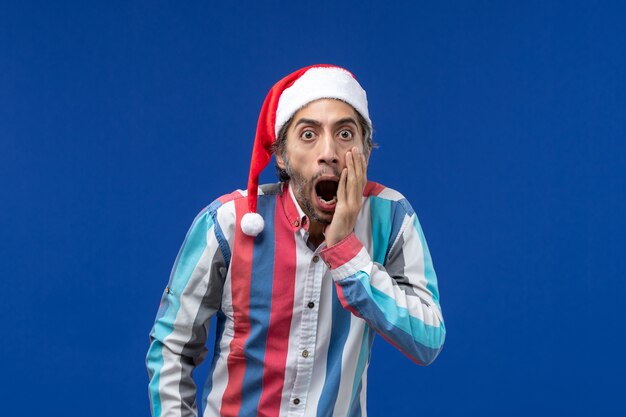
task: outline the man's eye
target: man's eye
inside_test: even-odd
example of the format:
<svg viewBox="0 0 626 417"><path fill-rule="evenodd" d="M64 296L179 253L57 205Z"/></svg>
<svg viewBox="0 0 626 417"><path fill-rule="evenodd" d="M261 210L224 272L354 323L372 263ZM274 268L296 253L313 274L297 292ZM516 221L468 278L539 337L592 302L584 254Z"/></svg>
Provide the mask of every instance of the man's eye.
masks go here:
<svg viewBox="0 0 626 417"><path fill-rule="evenodd" d="M352 139L353 135L351 131L349 130L343 130L341 131L340 131L339 135L342 139L347 140Z"/></svg>
<svg viewBox="0 0 626 417"><path fill-rule="evenodd" d="M315 134L314 132L310 130L305 130L307 131L302 132L301 137L306 140L310 140L314 138Z"/></svg>

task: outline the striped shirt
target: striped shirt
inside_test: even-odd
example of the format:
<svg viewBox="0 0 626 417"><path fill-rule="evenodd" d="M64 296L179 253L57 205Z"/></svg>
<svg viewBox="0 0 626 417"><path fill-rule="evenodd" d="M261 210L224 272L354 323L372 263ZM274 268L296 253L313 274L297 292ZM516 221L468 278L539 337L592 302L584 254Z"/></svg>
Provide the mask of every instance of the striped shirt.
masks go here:
<svg viewBox="0 0 626 417"><path fill-rule="evenodd" d="M287 182L260 187L257 211L265 219L265 229L255 238L244 235L239 227L241 218L247 211L246 191L238 191L220 198L201 211L192 224L176 260L150 335L151 342L147 356L152 416L197 416L196 391L191 372L207 355L206 342L209 322L213 314L217 316L216 337L210 372L202 396L205 417L292 416L366 416L367 371L374 335L380 334L417 364L426 365L433 361L441 350L445 336L436 278L428 248L419 222L411 206L400 193L368 181L354 233L331 247L308 247L308 219L298 205Z"/></svg>

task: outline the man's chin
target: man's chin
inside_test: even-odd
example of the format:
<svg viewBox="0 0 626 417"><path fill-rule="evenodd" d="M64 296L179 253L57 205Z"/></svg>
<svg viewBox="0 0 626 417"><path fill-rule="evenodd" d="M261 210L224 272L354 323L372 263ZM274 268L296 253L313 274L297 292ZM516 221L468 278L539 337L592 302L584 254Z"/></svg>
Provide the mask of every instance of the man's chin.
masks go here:
<svg viewBox="0 0 626 417"><path fill-rule="evenodd" d="M312 216L310 216L311 220L327 225L331 223L334 215L334 210L332 211L325 211L321 210L317 207L314 211Z"/></svg>
<svg viewBox="0 0 626 417"><path fill-rule="evenodd" d="M332 215L330 216L321 217L317 215L312 219L312 220L325 225L329 225L332 221Z"/></svg>

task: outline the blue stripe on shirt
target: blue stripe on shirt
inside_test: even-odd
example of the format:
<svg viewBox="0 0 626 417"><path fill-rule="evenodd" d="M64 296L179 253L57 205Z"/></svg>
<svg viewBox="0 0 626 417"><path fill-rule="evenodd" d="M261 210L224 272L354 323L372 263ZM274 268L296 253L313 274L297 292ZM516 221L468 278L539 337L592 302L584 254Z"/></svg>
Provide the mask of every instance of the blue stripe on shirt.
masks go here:
<svg viewBox="0 0 626 417"><path fill-rule="evenodd" d="M439 296L436 273L435 273L429 249L422 229L417 216L414 216L414 226L419 236L423 252L424 273L427 283L427 289L431 292L433 301L437 304L438 308L440 308Z"/></svg>
<svg viewBox="0 0 626 417"><path fill-rule="evenodd" d="M422 363L429 363L436 355L444 340L444 328L427 325L422 321L410 315L407 309L396 305L395 300L373 287L369 283L369 276L362 271L337 283L342 286L343 293L347 301L356 308L359 313L368 318L369 323L398 343L402 350Z"/></svg>
<svg viewBox="0 0 626 417"><path fill-rule="evenodd" d="M388 200L376 197L370 197L371 225L373 244L373 252L372 257L374 261L380 264L383 264L387 250L387 246L386 242L389 242L389 238L391 231L391 225L389 221L392 206L390 200Z"/></svg>
<svg viewBox="0 0 626 417"><path fill-rule="evenodd" d="M388 255L389 251L396 240L398 236L402 229L404 222L407 217L409 209L412 213L412 209L405 198L401 200L392 202L392 206L391 211L392 211L391 222L391 232L388 241L388 246L387 250L386 255Z"/></svg>
<svg viewBox="0 0 626 417"><path fill-rule="evenodd" d="M351 313L344 308L340 303L335 284L332 287L332 320L330 340L327 357L325 381L318 404L317 417L330 417L332 416L338 393L341 373L342 369L342 357L348 333L349 332L345 330L350 328Z"/></svg>
<svg viewBox="0 0 626 417"><path fill-rule="evenodd" d="M359 409L358 413L349 412L349 415L360 415L360 394L362 387L362 381L364 373L369 357L372 339L370 334L371 332L369 325L365 324L362 340L356 367L351 396L351 402L348 410Z"/></svg>
<svg viewBox="0 0 626 417"><path fill-rule="evenodd" d="M271 197L259 198L257 212L262 215L265 221L264 231L255 238L250 287L249 318L250 322L250 332L245 344L244 349L246 360L246 366L242 386L242 402L239 415L244 416L256 415L262 390L265 350L270 319L273 281L274 272L275 230L274 226L276 205L276 198Z"/></svg>
<svg viewBox="0 0 626 417"><path fill-rule="evenodd" d="M215 200L210 206L209 204L208 210L211 216L214 221L214 231L217 242L223 256L225 265L228 267L230 264L231 254L229 245L227 240L217 219L217 210L223 205L219 200Z"/></svg>

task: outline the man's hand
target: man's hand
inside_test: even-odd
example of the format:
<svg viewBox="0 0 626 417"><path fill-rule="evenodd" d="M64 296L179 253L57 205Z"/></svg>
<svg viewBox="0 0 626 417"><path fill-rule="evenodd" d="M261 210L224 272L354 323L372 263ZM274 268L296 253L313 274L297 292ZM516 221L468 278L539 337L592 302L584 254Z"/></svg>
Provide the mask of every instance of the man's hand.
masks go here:
<svg viewBox="0 0 626 417"><path fill-rule="evenodd" d="M343 169L340 178L337 193L337 203L332 221L327 227L324 234L326 243L328 247L332 246L342 240L353 232L356 221L362 205L362 199L363 191L367 182L366 174L367 168L367 163L365 157L362 152L355 147L345 155L347 167Z"/></svg>

